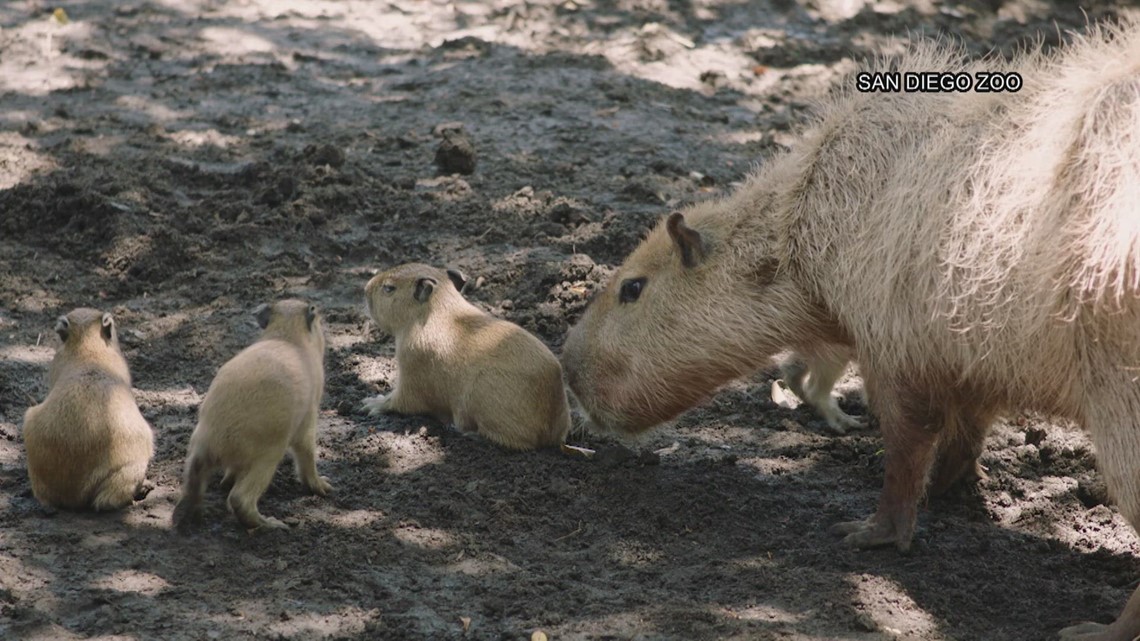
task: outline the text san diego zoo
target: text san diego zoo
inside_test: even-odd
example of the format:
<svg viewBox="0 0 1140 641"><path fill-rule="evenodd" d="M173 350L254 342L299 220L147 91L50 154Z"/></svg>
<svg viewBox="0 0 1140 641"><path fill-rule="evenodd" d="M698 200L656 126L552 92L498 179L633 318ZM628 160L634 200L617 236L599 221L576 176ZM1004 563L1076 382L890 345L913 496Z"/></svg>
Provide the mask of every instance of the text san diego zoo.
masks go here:
<svg viewBox="0 0 1140 641"><path fill-rule="evenodd" d="M861 72L856 75L856 87L859 92L870 93L925 92L936 93L959 92L998 93L1003 92L1015 93L1023 87L1022 76L1016 72L894 72Z"/></svg>

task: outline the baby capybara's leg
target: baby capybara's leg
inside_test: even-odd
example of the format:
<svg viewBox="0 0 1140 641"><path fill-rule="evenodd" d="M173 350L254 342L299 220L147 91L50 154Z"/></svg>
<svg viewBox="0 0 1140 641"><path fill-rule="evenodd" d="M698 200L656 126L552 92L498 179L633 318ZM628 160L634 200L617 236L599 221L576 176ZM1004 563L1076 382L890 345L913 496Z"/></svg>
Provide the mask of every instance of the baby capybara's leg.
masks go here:
<svg viewBox="0 0 1140 641"><path fill-rule="evenodd" d="M845 358L829 359L821 357L808 357L797 354L780 368L785 381L791 391L816 411L826 422L831 431L838 434L844 434L850 429L866 428L866 421L862 418L848 415L839 408L836 398L832 396L832 389L845 372L849 361Z"/></svg>
<svg viewBox="0 0 1140 641"><path fill-rule="evenodd" d="M288 529L286 525L275 518L263 516L258 509L258 502L270 484L275 473L276 463L279 458L265 457L261 460L256 461L245 470L237 474L234 485L228 497L228 504L240 523L250 531L261 529Z"/></svg>
<svg viewBox="0 0 1140 641"><path fill-rule="evenodd" d="M148 461L145 460L122 466L109 473L99 486L92 502L93 509L97 511L116 510L129 505L133 502L145 477Z"/></svg>
<svg viewBox="0 0 1140 641"><path fill-rule="evenodd" d="M311 416L307 419L306 424L291 445L298 477L304 484L308 488L317 495L325 496L333 489L331 483L327 477L319 475L316 464L316 445L317 413L315 407Z"/></svg>
<svg viewBox="0 0 1140 641"><path fill-rule="evenodd" d="M909 549L916 521L918 504L923 496L927 479L934 457L935 446L941 421L932 414L929 400L912 392L902 385L894 384L872 383L874 377L866 376L866 382L873 409L879 416L884 443L886 472L883 490L875 514L863 521L841 523L833 526L832 532L844 536L847 543L864 548L894 544L901 552Z"/></svg>

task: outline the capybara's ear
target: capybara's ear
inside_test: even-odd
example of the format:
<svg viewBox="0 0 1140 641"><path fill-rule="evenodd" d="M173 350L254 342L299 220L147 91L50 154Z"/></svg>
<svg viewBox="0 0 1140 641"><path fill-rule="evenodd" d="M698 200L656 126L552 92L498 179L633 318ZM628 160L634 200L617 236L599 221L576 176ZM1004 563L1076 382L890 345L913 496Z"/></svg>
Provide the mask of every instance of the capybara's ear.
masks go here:
<svg viewBox="0 0 1140 641"><path fill-rule="evenodd" d="M458 291L462 292L468 280L466 275L460 270L453 268L448 268L446 271L448 277Z"/></svg>
<svg viewBox="0 0 1140 641"><path fill-rule="evenodd" d="M260 328L265 329L269 323L271 315L271 306L268 304L261 304L253 312L258 324Z"/></svg>
<svg viewBox="0 0 1140 641"><path fill-rule="evenodd" d="M666 224L667 231L674 242L678 247L683 265L688 268L696 267L704 258L705 254L703 240L700 233L687 226L683 216L680 212L673 212L668 218Z"/></svg>
<svg viewBox="0 0 1140 641"><path fill-rule="evenodd" d="M315 320L318 313L318 309L316 305L309 305L306 311L306 316L307 328L311 331Z"/></svg>
<svg viewBox="0 0 1140 641"><path fill-rule="evenodd" d="M70 322L66 315L59 317L54 328L61 341L66 342L70 331Z"/></svg>
<svg viewBox="0 0 1140 641"><path fill-rule="evenodd" d="M427 301L433 293L435 286L439 283L435 279L428 277L424 277L417 280L414 292L414 299L422 303Z"/></svg>
<svg viewBox="0 0 1140 641"><path fill-rule="evenodd" d="M101 332L104 340L109 341L112 339L114 331L114 320L112 314L108 313L104 313L102 316L102 323Z"/></svg>

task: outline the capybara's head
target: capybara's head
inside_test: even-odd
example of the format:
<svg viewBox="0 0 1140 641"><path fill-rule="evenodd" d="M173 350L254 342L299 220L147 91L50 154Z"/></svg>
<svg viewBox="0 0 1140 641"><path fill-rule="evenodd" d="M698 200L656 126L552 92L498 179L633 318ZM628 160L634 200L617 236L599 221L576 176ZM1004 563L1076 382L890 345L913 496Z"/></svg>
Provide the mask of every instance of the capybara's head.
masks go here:
<svg viewBox="0 0 1140 641"><path fill-rule="evenodd" d="M740 218L721 215L731 204L696 205L684 214L673 213L657 225L612 276L567 336L561 360L572 390L596 429L636 434L672 418L711 395L723 383L755 369L782 347L783 330L795 317L793 300L802 300L778 272L771 234L740 228Z"/></svg>
<svg viewBox="0 0 1140 641"><path fill-rule="evenodd" d="M436 308L450 300L462 297L461 293L467 278L460 271L453 269L442 270L425 264L408 263L377 274L365 286L366 303L370 314L378 329L385 334L394 335L416 322L421 322Z"/></svg>
<svg viewBox="0 0 1140 641"><path fill-rule="evenodd" d="M253 311L259 326L263 329L263 337L280 338L294 342L315 346L318 352L324 353L325 341L322 320L317 306L300 299L285 299L270 303L262 304Z"/></svg>
<svg viewBox="0 0 1140 641"><path fill-rule="evenodd" d="M63 344L56 354L49 369L48 378L49 386L54 386L60 376L77 361L90 362L94 360L110 370L117 371L121 377L129 382L129 373L120 349L117 334L116 322L111 314L90 308L78 308L58 318L55 326L55 330Z"/></svg>
<svg viewBox="0 0 1140 641"><path fill-rule="evenodd" d="M92 340L118 350L118 343L116 326L112 314L89 308L78 308L63 316L59 317L55 326L55 331L65 346L75 346Z"/></svg>

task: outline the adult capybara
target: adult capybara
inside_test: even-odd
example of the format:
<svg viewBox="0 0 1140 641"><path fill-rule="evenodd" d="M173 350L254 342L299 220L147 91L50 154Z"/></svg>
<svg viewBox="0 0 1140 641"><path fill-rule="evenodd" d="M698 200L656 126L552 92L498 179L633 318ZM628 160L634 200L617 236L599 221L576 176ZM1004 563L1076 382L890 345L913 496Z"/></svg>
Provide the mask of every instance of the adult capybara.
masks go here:
<svg viewBox="0 0 1140 641"><path fill-rule="evenodd" d="M224 470L223 486L231 486L227 504L244 527L250 530L287 528L282 521L261 515L256 504L271 482L276 469L287 450L292 452L298 478L313 493L323 496L333 489L328 479L319 475L316 466L316 432L320 402L323 393L325 337L318 309L302 300L289 299L259 306L254 314L263 331L259 339L223 365L213 380L199 409L199 420L190 440L185 466L181 497L172 515L173 525L183 531L197 514L207 484L214 470Z"/></svg>
<svg viewBox="0 0 1140 641"><path fill-rule="evenodd" d="M366 300L370 314L380 330L395 337L398 375L393 392L364 400L364 406L373 415L383 412L430 415L444 422L453 422L461 431L474 432L511 449L530 449L561 444L570 427L570 418L560 363L545 345L535 337L513 323L493 317L468 302L460 292L465 280L461 272L412 263L399 266L374 276L366 286Z"/></svg>
<svg viewBox="0 0 1140 641"><path fill-rule="evenodd" d="M75 509L113 510L127 506L142 493L147 468L154 451L152 430L140 412L133 395L129 370L119 346L115 320L111 314L88 308L79 308L58 319L55 329L63 343L53 358L49 371L49 393L43 402L26 410L23 429L29 476L34 496L43 504L53 507Z"/></svg>
<svg viewBox="0 0 1140 641"><path fill-rule="evenodd" d="M567 337L563 360L571 388L597 425L637 433L676 415L708 396L722 383L754 370L782 348L834 364L848 348L860 365L871 409L880 419L886 453L886 484L876 512L867 520L835 526L854 545L908 547L934 458L947 480L971 468L990 422L1003 411L1032 408L1073 420L1087 429L1098 451L1099 464L1118 506L1134 527L1140 525L1140 217L1140 26L1133 22L1093 30L1058 53L1029 53L1013 62L967 62L959 53L927 43L873 71L1018 72L1025 85L1016 93L857 93L852 81L822 104L818 119L795 148L771 160L732 195L669 215L628 258ZM1062 632L1069 639L1130 640L1140 633L1139 592L1112 625L1084 624Z"/></svg>

